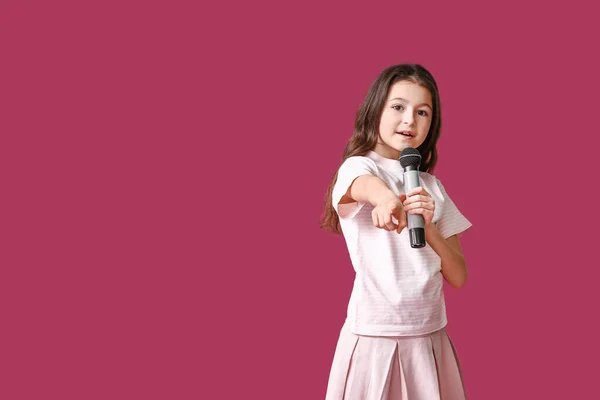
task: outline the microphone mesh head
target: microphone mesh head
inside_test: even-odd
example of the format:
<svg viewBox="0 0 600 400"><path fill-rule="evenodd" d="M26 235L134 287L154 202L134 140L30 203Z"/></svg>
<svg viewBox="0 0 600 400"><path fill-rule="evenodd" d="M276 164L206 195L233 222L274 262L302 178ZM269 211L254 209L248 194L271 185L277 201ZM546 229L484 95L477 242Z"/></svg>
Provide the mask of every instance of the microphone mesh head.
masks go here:
<svg viewBox="0 0 600 400"><path fill-rule="evenodd" d="M418 150L414 148L407 148L401 151L399 162L400 161L401 167L405 168L409 166L416 166L416 167L420 166L421 160L421 156Z"/></svg>

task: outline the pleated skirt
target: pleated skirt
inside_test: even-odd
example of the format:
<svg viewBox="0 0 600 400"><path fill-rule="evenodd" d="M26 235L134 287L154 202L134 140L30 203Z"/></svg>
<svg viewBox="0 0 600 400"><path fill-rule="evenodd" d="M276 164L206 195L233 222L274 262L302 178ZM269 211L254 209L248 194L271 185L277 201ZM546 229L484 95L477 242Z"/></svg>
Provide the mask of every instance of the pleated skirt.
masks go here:
<svg viewBox="0 0 600 400"><path fill-rule="evenodd" d="M466 395L461 367L455 348L445 328L429 334L416 336L401 336L391 337L355 335L344 325L340 333L330 373L326 396L326 400L466 400Z"/></svg>

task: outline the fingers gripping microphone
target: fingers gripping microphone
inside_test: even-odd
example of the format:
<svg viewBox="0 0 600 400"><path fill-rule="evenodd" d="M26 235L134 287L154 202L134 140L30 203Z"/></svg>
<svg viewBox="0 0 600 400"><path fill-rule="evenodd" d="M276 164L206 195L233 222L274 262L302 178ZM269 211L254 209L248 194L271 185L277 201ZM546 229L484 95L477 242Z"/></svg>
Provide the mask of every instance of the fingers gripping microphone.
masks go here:
<svg viewBox="0 0 600 400"><path fill-rule="evenodd" d="M419 169L421 161L421 156L418 150L413 148L406 148L401 152L399 161L404 170L404 182L406 193L420 186ZM425 246L426 242L423 216L419 214L407 214L411 248L421 248Z"/></svg>

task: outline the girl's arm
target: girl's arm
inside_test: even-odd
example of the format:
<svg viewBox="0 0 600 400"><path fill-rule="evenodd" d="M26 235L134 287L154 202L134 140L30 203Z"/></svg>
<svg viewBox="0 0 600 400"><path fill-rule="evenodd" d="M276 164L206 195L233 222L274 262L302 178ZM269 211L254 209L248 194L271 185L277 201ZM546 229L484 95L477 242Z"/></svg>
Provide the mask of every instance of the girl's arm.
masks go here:
<svg viewBox="0 0 600 400"><path fill-rule="evenodd" d="M399 234L407 225L407 218L402 203L406 198L405 194L397 196L391 191L384 181L378 177L371 175L361 175L353 181L346 193L339 202L339 204L350 203L355 201L365 203L369 203L374 206L371 216L374 226L388 231L395 231ZM392 216L396 219L397 223L393 221Z"/></svg>
<svg viewBox="0 0 600 400"><path fill-rule="evenodd" d="M430 224L429 228L426 232L426 241L441 258L442 273L446 281L455 288L461 288L465 283L467 279L467 268L463 253L457 235L454 235L444 240L434 224Z"/></svg>
<svg viewBox="0 0 600 400"><path fill-rule="evenodd" d="M346 194L342 198L339 203L341 204L345 203L358 202L369 203L374 206L387 201L397 201L397 197L380 178L370 175L362 175L355 179L348 189Z"/></svg>

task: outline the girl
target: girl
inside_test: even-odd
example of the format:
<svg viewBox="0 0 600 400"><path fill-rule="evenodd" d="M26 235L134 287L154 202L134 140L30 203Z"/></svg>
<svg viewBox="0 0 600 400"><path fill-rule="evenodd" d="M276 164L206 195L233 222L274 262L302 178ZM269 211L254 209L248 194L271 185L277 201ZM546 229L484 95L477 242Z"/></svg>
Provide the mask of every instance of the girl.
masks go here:
<svg viewBox="0 0 600 400"><path fill-rule="evenodd" d="M334 355L326 396L327 400L369 400L374 399L443 400L466 399L459 359L445 328L447 323L443 293L443 278L456 289L463 286L468 275L458 236L472 225L459 211L438 179L432 175L437 159L436 145L440 134L441 122L440 100L436 83L430 73L420 65L402 64L385 69L372 85L357 113L354 133L345 149L341 164L328 189L321 226L338 233L343 232L356 275L347 314ZM421 186L409 192L404 191L403 170L398 160L401 151L408 147L419 149L422 159L419 175ZM423 215L427 246L420 248L410 248L406 213Z"/></svg>

